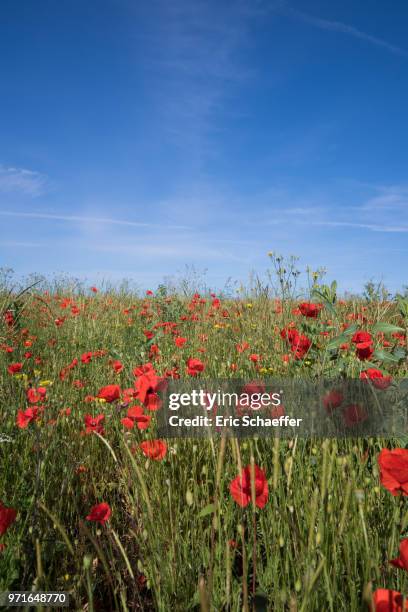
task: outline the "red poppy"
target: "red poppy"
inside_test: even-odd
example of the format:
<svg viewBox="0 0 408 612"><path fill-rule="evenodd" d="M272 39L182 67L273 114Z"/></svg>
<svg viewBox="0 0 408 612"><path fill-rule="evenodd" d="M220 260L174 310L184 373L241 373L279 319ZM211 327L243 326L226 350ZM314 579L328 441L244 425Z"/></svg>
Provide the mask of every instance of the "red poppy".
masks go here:
<svg viewBox="0 0 408 612"><path fill-rule="evenodd" d="M165 456L167 452L167 445L165 441L158 439L154 440L148 440L141 443L140 446L144 455L154 460L162 460Z"/></svg>
<svg viewBox="0 0 408 612"><path fill-rule="evenodd" d="M353 427L358 424L363 422L368 419L368 414L365 408L358 404L351 404L344 409L343 414L344 422L347 427Z"/></svg>
<svg viewBox="0 0 408 612"><path fill-rule="evenodd" d="M297 360L303 359L309 350L312 343L310 339L302 334L297 336L295 340L291 344L291 350Z"/></svg>
<svg viewBox="0 0 408 612"><path fill-rule="evenodd" d="M364 342L358 343L356 345L356 353L357 357L361 360L365 360L370 359L374 351L373 345L372 345L371 341L366 341L368 342Z"/></svg>
<svg viewBox="0 0 408 612"><path fill-rule="evenodd" d="M12 523L15 521L17 513L15 509L4 506L0 500L0 536L4 535Z"/></svg>
<svg viewBox="0 0 408 612"><path fill-rule="evenodd" d="M280 336L284 339L285 339L291 344L295 342L296 342L300 335L297 329L293 327L289 327L282 329L280 332Z"/></svg>
<svg viewBox="0 0 408 612"><path fill-rule="evenodd" d="M392 450L384 448L381 451L378 457L378 462L380 470L380 482L391 494L395 496L401 493L406 497L408 494L408 449L397 448Z"/></svg>
<svg viewBox="0 0 408 612"><path fill-rule="evenodd" d="M310 318L317 318L318 314L322 310L323 306L322 304L319 304L304 302L300 304L299 305L299 309L302 315L307 317Z"/></svg>
<svg viewBox="0 0 408 612"><path fill-rule="evenodd" d="M390 386L392 380L392 376L384 376L380 370L376 368L370 368L360 373L360 379L365 380L370 380L374 386L378 389L384 390Z"/></svg>
<svg viewBox="0 0 408 612"><path fill-rule="evenodd" d="M102 525L106 523L112 514L111 509L108 503L102 502L92 507L90 513L86 516L86 520L98 522Z"/></svg>
<svg viewBox="0 0 408 612"><path fill-rule="evenodd" d="M184 345L187 341L187 339L183 337L179 336L180 337L175 338L175 345L180 348L184 346Z"/></svg>
<svg viewBox="0 0 408 612"><path fill-rule="evenodd" d="M392 591L394 590L380 588L376 590L373 594L373 601L375 608L375 612L403 612L403 598L402 594L397 591ZM408 601L406 601L404 606L405 610L408 610Z"/></svg>
<svg viewBox="0 0 408 612"><path fill-rule="evenodd" d="M149 425L151 420L151 416L145 415L142 406L135 405L129 408L127 412L127 417L121 418L121 423L128 429L132 429L136 423L139 430L143 430L147 429Z"/></svg>
<svg viewBox="0 0 408 612"><path fill-rule="evenodd" d="M43 402L45 399L47 391L45 387L40 387L36 388L29 388L27 391L27 398L28 402L34 404Z"/></svg>
<svg viewBox="0 0 408 612"><path fill-rule="evenodd" d="M94 432L98 433L103 436L104 430L102 423L106 416L102 414L95 417L91 415L87 414L84 416L84 420L86 428L86 433L88 434Z"/></svg>
<svg viewBox="0 0 408 612"><path fill-rule="evenodd" d="M81 356L81 362L85 364L87 364L91 362L93 356L91 351L84 353Z"/></svg>
<svg viewBox="0 0 408 612"><path fill-rule="evenodd" d="M250 346L248 342L243 342L240 344L236 344L236 350L239 352L237 353L241 353L248 349Z"/></svg>
<svg viewBox="0 0 408 612"><path fill-rule="evenodd" d="M251 502L251 466L247 465L242 471L241 475L237 476L230 484L230 492L234 500L242 507L246 507ZM265 506L268 499L268 483L264 471L255 464L255 502L257 507L262 508Z"/></svg>
<svg viewBox="0 0 408 612"><path fill-rule="evenodd" d="M205 369L204 363L200 360L196 358L189 358L187 361L187 373L191 376L195 377L196 376Z"/></svg>
<svg viewBox="0 0 408 612"><path fill-rule="evenodd" d="M104 399L106 402L111 403L118 399L119 399L121 391L119 385L107 385L99 390L97 397L100 399Z"/></svg>
<svg viewBox="0 0 408 612"><path fill-rule="evenodd" d="M24 411L18 409L17 420L16 422L18 427L22 429L27 427L31 421L35 421L38 417L39 408L36 406L28 408Z"/></svg>
<svg viewBox="0 0 408 612"><path fill-rule="evenodd" d="M357 331L359 332L355 332L351 339L351 341L355 344L363 343L368 342L372 343L372 336L369 332L363 331Z"/></svg>
<svg viewBox="0 0 408 612"><path fill-rule="evenodd" d="M10 364L7 369L10 374L13 375L20 372L22 369L22 363L13 363L15 364Z"/></svg>
<svg viewBox="0 0 408 612"><path fill-rule="evenodd" d="M116 360L112 362L112 366L115 372L118 373L122 371L124 367L124 365L118 360Z"/></svg>
<svg viewBox="0 0 408 612"><path fill-rule="evenodd" d="M396 567L408 571L408 538L404 538L406 539L401 540L399 547L399 557L393 559L389 562Z"/></svg>
<svg viewBox="0 0 408 612"><path fill-rule="evenodd" d="M327 412L330 413L341 405L344 399L343 395L340 391L336 390L331 390L322 398L323 405Z"/></svg>

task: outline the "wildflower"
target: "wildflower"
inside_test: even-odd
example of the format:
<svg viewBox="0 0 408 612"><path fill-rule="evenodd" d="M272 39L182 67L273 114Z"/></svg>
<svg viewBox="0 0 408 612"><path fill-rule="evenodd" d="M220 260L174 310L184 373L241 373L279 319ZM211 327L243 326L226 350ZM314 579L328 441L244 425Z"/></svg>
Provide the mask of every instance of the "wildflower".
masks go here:
<svg viewBox="0 0 408 612"><path fill-rule="evenodd" d="M346 427L352 427L367 420L368 414L364 407L358 404L353 404L348 406L344 409L343 416Z"/></svg>
<svg viewBox="0 0 408 612"><path fill-rule="evenodd" d="M167 452L167 445L165 441L158 439L154 440L148 440L141 443L140 447L144 455L154 460L162 460L165 456Z"/></svg>
<svg viewBox="0 0 408 612"><path fill-rule="evenodd" d="M121 419L121 423L128 429L132 429L136 423L139 430L145 430L149 426L151 418L149 415L145 415L142 406L135 405L129 408L127 412L127 416Z"/></svg>
<svg viewBox="0 0 408 612"><path fill-rule="evenodd" d="M370 368L360 373L360 380L372 381L371 382L375 388L384 390L384 389L388 388L392 380L391 376L384 376L382 372L378 369L374 368Z"/></svg>
<svg viewBox="0 0 408 612"><path fill-rule="evenodd" d="M344 398L343 394L339 391L335 390L331 390L322 398L323 405L327 412L330 413L335 409L339 407L342 403Z"/></svg>
<svg viewBox="0 0 408 612"><path fill-rule="evenodd" d="M373 601L375 608L375 612L403 612L402 604L403 602L403 597L401 593L390 589L385 589L381 588L376 590L373 594ZM406 600L405 605L405 610L408 610L408 603Z"/></svg>
<svg viewBox="0 0 408 612"><path fill-rule="evenodd" d="M187 339L183 337L179 336L180 337L175 338L175 345L180 348L184 346L184 345L187 341Z"/></svg>
<svg viewBox="0 0 408 612"><path fill-rule="evenodd" d="M102 502L92 507L90 513L86 516L86 520L98 522L99 524L104 525L108 520L112 514L111 509L108 503Z"/></svg>
<svg viewBox="0 0 408 612"><path fill-rule="evenodd" d="M408 538L404 538L400 543L399 548L399 557L393 559L389 562L396 567L408 571Z"/></svg>
<svg viewBox="0 0 408 612"><path fill-rule="evenodd" d="M97 397L100 399L104 399L106 402L111 403L118 399L119 399L121 391L119 385L107 385L99 390Z"/></svg>
<svg viewBox="0 0 408 612"><path fill-rule="evenodd" d="M15 364L10 364L7 369L9 373L9 374L13 375L17 373L21 372L22 368L22 363L13 363Z"/></svg>
<svg viewBox="0 0 408 612"><path fill-rule="evenodd" d="M205 369L205 367L203 363L199 359L195 358L189 358L187 361L187 373L191 376L196 376Z"/></svg>
<svg viewBox="0 0 408 612"><path fill-rule="evenodd" d="M95 417L91 415L87 414L84 416L84 420L86 428L86 433L88 434L94 432L98 433L103 436L104 430L102 423L106 416L102 414Z"/></svg>
<svg viewBox="0 0 408 612"><path fill-rule="evenodd" d="M237 476L230 484L230 492L236 503L242 507L246 507L250 503L252 495L251 492L251 466L248 466L243 469L241 475ZM254 466L255 478L255 502L257 507L262 508L265 506L268 499L268 483L264 471L256 465Z"/></svg>
<svg viewBox="0 0 408 612"><path fill-rule="evenodd" d="M378 462L380 470L380 482L394 497L400 493L407 497L408 493L408 449L397 448L392 450L384 448L381 451L378 457Z"/></svg>
<svg viewBox="0 0 408 612"><path fill-rule="evenodd" d="M27 428L30 422L35 421L38 417L39 408L36 406L34 406L29 408L24 411L22 410L18 410L16 425L21 429Z"/></svg>
<svg viewBox="0 0 408 612"><path fill-rule="evenodd" d="M312 303L304 302L300 304L299 305L299 309L302 315L307 317L310 318L317 318L318 314L319 314L323 307L323 305L322 304L318 304Z"/></svg>
<svg viewBox="0 0 408 612"><path fill-rule="evenodd" d="M370 359L374 351L371 341L367 341L365 342L361 342L356 344L356 354L359 360L365 360Z"/></svg>
<svg viewBox="0 0 408 612"><path fill-rule="evenodd" d="M15 521L17 513L15 509L4 506L0 500L0 536L4 535L12 523Z"/></svg>

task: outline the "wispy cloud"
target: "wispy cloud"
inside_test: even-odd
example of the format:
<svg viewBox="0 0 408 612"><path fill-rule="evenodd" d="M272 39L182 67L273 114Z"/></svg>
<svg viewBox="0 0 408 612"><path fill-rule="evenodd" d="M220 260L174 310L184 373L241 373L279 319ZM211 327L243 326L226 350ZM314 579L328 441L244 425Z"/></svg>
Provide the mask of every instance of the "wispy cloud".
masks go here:
<svg viewBox="0 0 408 612"><path fill-rule="evenodd" d="M45 191L47 181L47 177L44 175L34 171L22 168L8 167L0 165L0 192L7 193L17 192L18 193L34 197L42 195Z"/></svg>
<svg viewBox="0 0 408 612"><path fill-rule="evenodd" d="M47 245L40 243L14 240L10 240L8 241L0 241L0 247L11 248L35 248L46 247Z"/></svg>
<svg viewBox="0 0 408 612"><path fill-rule="evenodd" d="M377 224L361 223L357 222L339 221L312 221L306 222L308 225L312 225L334 227L348 227L353 228L364 229L369 230L374 232L395 233L408 233L408 225L394 226L389 226Z"/></svg>
<svg viewBox="0 0 408 612"><path fill-rule="evenodd" d="M393 185L389 186L383 186L376 188L377 194L366 201L362 208L365 210L381 210L385 211L394 209L398 209L401 211L408 211L408 186L404 185Z"/></svg>
<svg viewBox="0 0 408 612"><path fill-rule="evenodd" d="M68 222L81 223L110 225L114 225L145 228L150 228L155 229L159 228L164 229L173 229L186 230L191 229L187 226L179 225L155 224L139 222L128 220L100 217L96 217L76 215L61 215L49 213L33 212L0 211L0 215L4 216L20 218L28 218L42 220L52 220Z"/></svg>
<svg viewBox="0 0 408 612"><path fill-rule="evenodd" d="M408 51L379 38L360 30L353 26L342 22L329 20L311 15L298 10L283 2L275 5L274 9L276 11L320 29L340 32L345 34L365 41L376 46L381 47L392 53L408 58Z"/></svg>
<svg viewBox="0 0 408 612"><path fill-rule="evenodd" d="M248 38L249 15L245 8L247 1L237 3L233 11L227 10L222 3L199 1L177 0L170 2L159 0L151 3L157 12L157 18L145 31L147 53L145 61L149 68L149 75L153 82L154 99L166 136L183 152L189 153L186 163L196 171L200 171L207 157L217 156L218 150L214 134L223 127L221 119L227 105L234 93L234 87L247 81L253 74L238 56ZM228 112L232 112L229 103Z"/></svg>

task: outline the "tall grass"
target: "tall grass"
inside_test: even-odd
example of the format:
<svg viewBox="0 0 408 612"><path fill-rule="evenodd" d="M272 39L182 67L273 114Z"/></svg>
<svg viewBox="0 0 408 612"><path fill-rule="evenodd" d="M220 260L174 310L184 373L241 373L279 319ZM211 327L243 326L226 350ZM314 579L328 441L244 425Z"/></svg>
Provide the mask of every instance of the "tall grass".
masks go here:
<svg viewBox="0 0 408 612"><path fill-rule="evenodd" d="M133 367L152 360L158 372L178 366L183 377L188 356L200 357L206 365L203 377L315 376L328 372L356 378L364 365L350 350L336 360L329 360L325 346L330 338L342 334L344 324L356 319L363 328L381 320L405 326L395 304L349 301L324 311L314 329L315 346L303 360L285 362L281 356L289 351L278 331L297 317L292 313L294 302L283 303L282 313L272 298L261 294L255 299L225 300L217 311L210 310L211 299L196 308L197 320L179 320L182 315L191 316L190 299L173 296L143 299L112 292L92 296L60 293L56 295L33 294L20 311L18 325L2 327L3 349L0 353L0 432L12 438L0 444L0 501L18 510L17 520L4 537L5 549L0 554L0 591L37 589L70 591L72 609L105 610L239 610L358 611L370 597L370 590L384 586L407 592L406 575L389 565L388 560L397 556L399 539L408 527L408 509L404 498L394 498L380 486L376 457L386 441L376 439L312 440L289 439L219 440L168 440L168 453L161 462L146 459L137 444L155 436L154 429L126 431L120 421L127 409L86 399L104 385L117 382L123 389L134 385ZM262 510L251 504L241 509L229 495L229 484L246 464L264 468L269 484L269 501ZM25 408L28 384L47 386L46 408L41 418L24 429L16 428L16 410ZM182 349L175 347L173 337L159 330L151 342L142 332L163 321L174 321L187 342ZM102 527L85 519L92 505L106 500L113 510L110 521ZM83 435L85 414L105 414L105 436ZM59 372L75 357L102 349L107 353L78 366L62 381ZM236 343L249 342L251 352L262 356L259 368L248 359L248 352L236 353ZM406 375L406 362L385 364L394 376ZM23 362L22 374L11 376L6 369L12 362ZM125 367L119 374L114 372L110 360L119 359ZM160 358L149 355L153 341L160 348ZM319 334L329 318L328 337ZM62 325L54 322L66 316Z"/></svg>

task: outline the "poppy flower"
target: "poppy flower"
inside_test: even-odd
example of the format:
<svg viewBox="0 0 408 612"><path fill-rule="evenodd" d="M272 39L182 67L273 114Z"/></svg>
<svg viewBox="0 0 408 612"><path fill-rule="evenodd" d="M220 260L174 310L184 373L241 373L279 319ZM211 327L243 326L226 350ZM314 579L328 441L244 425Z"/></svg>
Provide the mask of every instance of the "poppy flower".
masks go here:
<svg viewBox="0 0 408 612"><path fill-rule="evenodd" d="M154 460L162 460L165 456L167 452L167 445L165 441L158 439L154 440L148 440L141 443L140 447L144 455Z"/></svg>
<svg viewBox="0 0 408 612"><path fill-rule="evenodd" d="M368 380L378 389L384 390L390 386L392 380L392 376L384 376L380 370L376 368L370 368L360 373L360 380Z"/></svg>
<svg viewBox="0 0 408 612"><path fill-rule="evenodd" d="M355 344L363 343L368 342L372 343L372 336L369 332L363 331L358 331L356 332L355 332L351 339L351 341Z"/></svg>
<svg viewBox="0 0 408 612"><path fill-rule="evenodd" d="M102 502L92 507L90 513L86 516L86 520L98 522L99 524L104 525L108 520L112 514L111 509L108 503Z"/></svg>
<svg viewBox="0 0 408 612"><path fill-rule="evenodd" d="M34 404L43 402L45 399L47 391L45 387L40 387L36 388L29 388L27 391L27 398L28 402Z"/></svg>
<svg viewBox="0 0 408 612"><path fill-rule="evenodd" d="M112 363L113 370L117 373L119 373L123 370L124 366L119 360L114 360Z"/></svg>
<svg viewBox="0 0 408 612"><path fill-rule="evenodd" d="M297 360L303 359L309 350L311 346L312 342L306 335L300 334L296 338L291 344L291 350Z"/></svg>
<svg viewBox="0 0 408 612"><path fill-rule="evenodd" d="M373 601L375 608L375 612L403 612L403 597L400 592L389 589L385 589L381 588L376 590L373 594ZM404 606L405 610L408 610L408 601L406 601Z"/></svg>
<svg viewBox="0 0 408 612"><path fill-rule="evenodd" d="M407 497L408 493L408 449L397 448L392 450L384 448L381 451L378 457L378 462L380 470L380 482L394 497L400 493Z"/></svg>
<svg viewBox="0 0 408 612"><path fill-rule="evenodd" d="M89 434L93 432L99 433L100 435L104 435L104 429L102 423L106 416L102 414L95 417L91 415L87 414L84 416L84 420L86 429L86 433Z"/></svg>
<svg viewBox="0 0 408 612"><path fill-rule="evenodd" d="M4 535L12 523L15 521L17 513L15 509L4 506L0 500L0 536Z"/></svg>
<svg viewBox="0 0 408 612"><path fill-rule="evenodd" d="M336 390L331 390L323 397L322 402L325 409L328 413L330 413L341 405L344 399L343 395L340 391Z"/></svg>
<svg viewBox="0 0 408 612"><path fill-rule="evenodd" d="M343 417L345 425L350 428L363 422L367 420L368 416L366 409L362 406L358 404L351 404L344 409L343 413Z"/></svg>
<svg viewBox="0 0 408 612"><path fill-rule="evenodd" d="M111 403L118 399L119 399L121 391L119 385L107 385L99 390L97 397L100 399L104 399L106 402Z"/></svg>
<svg viewBox="0 0 408 612"><path fill-rule="evenodd" d="M36 405L32 407L28 408L24 411L22 410L18 410L16 425L21 429L27 428L30 422L35 421L38 416L39 409Z"/></svg>
<svg viewBox="0 0 408 612"><path fill-rule="evenodd" d="M374 349L372 344L370 340L365 342L357 343L356 346L356 354L359 360L365 360L370 359L370 358L374 352Z"/></svg>
<svg viewBox="0 0 408 612"><path fill-rule="evenodd" d="M7 369L9 373L9 374L13 375L20 372L22 369L22 363L13 363L15 364L10 364Z"/></svg>
<svg viewBox="0 0 408 612"><path fill-rule="evenodd" d="M248 349L249 349L250 346L248 342L244 342L236 344L236 349L238 353L241 353Z"/></svg>
<svg viewBox="0 0 408 612"><path fill-rule="evenodd" d="M389 562L396 567L408 571L408 538L404 538L400 543L399 550L399 557L393 559Z"/></svg>
<svg viewBox="0 0 408 612"><path fill-rule="evenodd" d="M300 335L297 329L293 327L289 327L282 329L280 332L280 336L291 344L295 342L296 342Z"/></svg>
<svg viewBox="0 0 408 612"><path fill-rule="evenodd" d="M312 303L304 302L300 304L299 305L299 310L303 316L305 316L309 318L317 318L318 314L319 314L323 307L323 305L322 304L318 304Z"/></svg>
<svg viewBox="0 0 408 612"><path fill-rule="evenodd" d="M184 346L184 345L187 341L187 339L183 337L179 336L180 337L175 338L175 345L180 348Z"/></svg>
<svg viewBox="0 0 408 612"><path fill-rule="evenodd" d="M196 358L189 358L187 361L187 373L191 376L195 377L196 376L205 369L204 363L200 360Z"/></svg>
<svg viewBox="0 0 408 612"><path fill-rule="evenodd" d="M246 507L251 502L251 466L247 465L242 471L241 475L237 476L230 484L230 492L236 503L242 507ZM255 502L257 507L262 508L265 506L268 499L268 483L264 471L255 464Z"/></svg>
<svg viewBox="0 0 408 612"><path fill-rule="evenodd" d="M143 430L147 429L149 425L151 420L151 416L145 415L142 406L135 405L129 408L127 412L127 416L121 419L121 423L128 429L132 429L136 423L138 430Z"/></svg>

